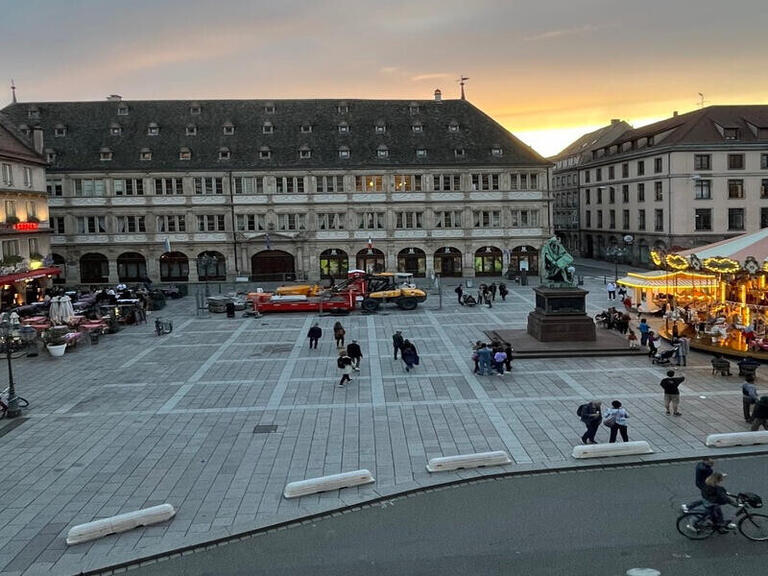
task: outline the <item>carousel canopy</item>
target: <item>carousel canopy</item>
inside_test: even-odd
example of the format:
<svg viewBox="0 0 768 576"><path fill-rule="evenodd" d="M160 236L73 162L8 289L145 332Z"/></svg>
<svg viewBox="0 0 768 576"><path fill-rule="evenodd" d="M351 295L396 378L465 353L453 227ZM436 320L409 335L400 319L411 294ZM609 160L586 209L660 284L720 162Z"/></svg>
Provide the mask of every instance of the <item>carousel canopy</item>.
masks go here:
<svg viewBox="0 0 768 576"><path fill-rule="evenodd" d="M718 281L716 276L708 274L701 274L678 271L679 272L669 272L661 270L642 273L630 273L625 277L618 280L617 283L624 286L634 288L646 288L654 290L656 292L668 292L678 289L714 289L718 287Z"/></svg>
<svg viewBox="0 0 768 576"><path fill-rule="evenodd" d="M750 256L762 263L768 256L768 227L753 233L743 234L732 238L676 253L685 258L689 258L695 255L700 261L709 258L729 258L743 263Z"/></svg>

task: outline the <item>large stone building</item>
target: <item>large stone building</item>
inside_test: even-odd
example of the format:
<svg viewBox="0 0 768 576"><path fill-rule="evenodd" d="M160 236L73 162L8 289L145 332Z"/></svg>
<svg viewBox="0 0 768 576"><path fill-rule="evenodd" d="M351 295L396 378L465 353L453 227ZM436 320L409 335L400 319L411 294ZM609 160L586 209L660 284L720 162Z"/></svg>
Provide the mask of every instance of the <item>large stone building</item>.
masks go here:
<svg viewBox="0 0 768 576"><path fill-rule="evenodd" d="M633 262L648 263L650 249L674 251L713 242L768 226L768 106L736 106L713 106L680 115L643 127L626 131L609 143L592 151L590 160L579 168L582 252L585 256L610 258L616 248L624 248L624 236L632 236L631 251Z"/></svg>
<svg viewBox="0 0 768 576"><path fill-rule="evenodd" d="M592 132L586 134L575 141L558 154L550 159L554 165L551 179L552 201L552 220L555 232L569 252L575 255L581 255L581 237L579 214L580 210L579 195L579 170L582 164L592 159L592 151L603 146L628 130L632 129L631 125L618 119L613 119L610 124Z"/></svg>
<svg viewBox="0 0 768 576"><path fill-rule="evenodd" d="M0 309L41 299L50 275L57 271L44 267L44 262L50 254L49 235L49 219L47 203L45 161L40 153L43 145L43 132L38 130L28 136L20 132L4 114L0 115Z"/></svg>
<svg viewBox="0 0 768 576"><path fill-rule="evenodd" d="M67 283L134 281L144 277L164 281L231 280L239 276L259 280L343 276L348 268L409 271L419 276L449 276L500 275L526 266L536 272L540 243L549 235L547 162L486 115L464 100L440 100L438 91L433 101L309 100L125 101L115 96L101 102L15 103L4 110L26 132L40 125L45 132L54 261L64 266Z"/></svg>

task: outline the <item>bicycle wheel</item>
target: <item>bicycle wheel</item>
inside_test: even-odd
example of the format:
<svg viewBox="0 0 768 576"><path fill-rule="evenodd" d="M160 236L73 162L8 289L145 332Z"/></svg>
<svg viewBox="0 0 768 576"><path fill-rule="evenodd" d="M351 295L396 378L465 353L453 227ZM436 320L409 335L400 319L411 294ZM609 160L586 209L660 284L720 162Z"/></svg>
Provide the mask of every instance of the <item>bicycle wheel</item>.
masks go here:
<svg viewBox="0 0 768 576"><path fill-rule="evenodd" d="M738 524L738 529L740 533L748 539L754 541L768 541L768 515L756 513L749 513L740 520Z"/></svg>
<svg viewBox="0 0 768 576"><path fill-rule="evenodd" d="M710 519L707 514L697 513L688 513L680 516L677 521L677 530L684 536L693 540L699 540L706 539L714 533L715 529Z"/></svg>

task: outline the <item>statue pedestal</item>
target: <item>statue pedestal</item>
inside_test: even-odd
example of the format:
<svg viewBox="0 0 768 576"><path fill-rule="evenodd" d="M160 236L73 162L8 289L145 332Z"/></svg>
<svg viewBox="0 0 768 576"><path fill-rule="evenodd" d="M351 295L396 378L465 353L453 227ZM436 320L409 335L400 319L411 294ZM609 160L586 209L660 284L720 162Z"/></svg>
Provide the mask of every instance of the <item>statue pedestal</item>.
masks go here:
<svg viewBox="0 0 768 576"><path fill-rule="evenodd" d="M592 342L596 340L596 329L593 319L586 314L586 306L585 299L588 291L574 287L555 288L545 287L534 287L536 298L536 309L528 315L527 333L538 341L545 342L585 341Z"/></svg>

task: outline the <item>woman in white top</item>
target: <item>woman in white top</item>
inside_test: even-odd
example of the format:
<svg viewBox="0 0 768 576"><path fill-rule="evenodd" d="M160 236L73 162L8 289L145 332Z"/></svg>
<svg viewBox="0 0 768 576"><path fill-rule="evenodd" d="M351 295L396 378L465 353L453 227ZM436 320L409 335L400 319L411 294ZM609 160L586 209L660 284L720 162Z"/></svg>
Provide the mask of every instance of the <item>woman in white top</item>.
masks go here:
<svg viewBox="0 0 768 576"><path fill-rule="evenodd" d="M620 401L614 400L611 404L612 408L607 409L603 414L603 423L611 429L609 443L616 443L617 434L620 433L623 441L629 442L627 427L629 415L627 411L622 406Z"/></svg>

